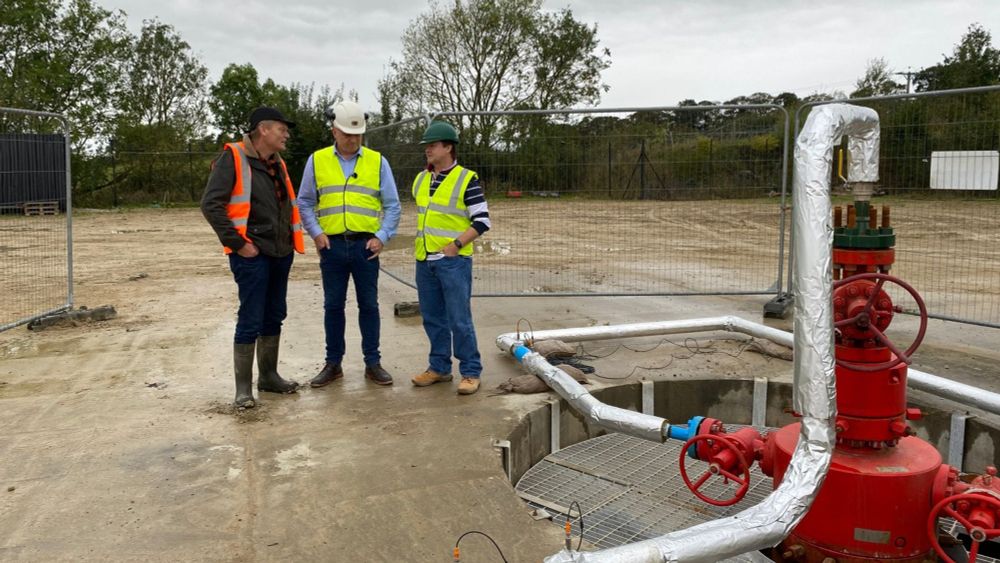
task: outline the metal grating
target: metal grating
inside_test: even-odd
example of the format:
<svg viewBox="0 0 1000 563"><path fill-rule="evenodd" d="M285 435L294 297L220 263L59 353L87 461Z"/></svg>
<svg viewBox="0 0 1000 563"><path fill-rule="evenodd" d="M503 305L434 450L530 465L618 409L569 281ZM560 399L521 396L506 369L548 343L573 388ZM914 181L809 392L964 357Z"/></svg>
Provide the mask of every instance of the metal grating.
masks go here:
<svg viewBox="0 0 1000 563"><path fill-rule="evenodd" d="M516 486L519 495L534 508L543 508L554 513L553 522L562 526L574 500L583 510L585 539L596 547L607 548L652 538L699 523L731 515L759 502L772 491L771 480L753 467L751 488L744 499L731 507L715 507L698 500L685 486L677 468L682 442L660 444L616 433L612 433L579 443L551 454L526 472ZM702 487L703 493L720 498L732 485L724 485L720 479L713 479ZM690 474L701 475L709 464L690 458L688 465ZM761 561L760 555L755 553L726 561ZM574 533L579 534L579 528L574 525Z"/></svg>
<svg viewBox="0 0 1000 563"><path fill-rule="evenodd" d="M571 504L576 500L583 512L585 539L598 548L608 548L648 539L704 522L731 515L758 503L772 491L771 479L763 474L756 465L751 469L751 487L744 499L731 507L715 507L698 500L685 486L678 470L678 460L683 443L674 441L661 444L616 433L611 433L570 446L551 454L526 472L516 486L517 493L533 508L542 508L553 514L552 521L562 527ZM720 499L728 489L719 479L713 479L701 489L707 494ZM749 553L724 561L734 563L771 561L759 553ZM955 536L965 531L951 519L941 519L941 530ZM701 475L709 464L693 459L688 459L689 474ZM976 560L985 563L1000 563L997 559L979 555ZM736 431L741 425L726 425L727 431ZM573 526L573 533L578 537L579 527ZM763 432L774 429L757 428Z"/></svg>
<svg viewBox="0 0 1000 563"><path fill-rule="evenodd" d="M965 528L955 520L951 518L940 518L938 522L940 532L946 533L957 539L963 537L968 538L968 534ZM1000 559L992 558L979 553L975 560L979 563L1000 563ZM960 557L965 551L959 548L959 552L952 554L953 558ZM1000 544L996 539L986 540L994 544ZM995 553L1000 549L992 545L992 552Z"/></svg>

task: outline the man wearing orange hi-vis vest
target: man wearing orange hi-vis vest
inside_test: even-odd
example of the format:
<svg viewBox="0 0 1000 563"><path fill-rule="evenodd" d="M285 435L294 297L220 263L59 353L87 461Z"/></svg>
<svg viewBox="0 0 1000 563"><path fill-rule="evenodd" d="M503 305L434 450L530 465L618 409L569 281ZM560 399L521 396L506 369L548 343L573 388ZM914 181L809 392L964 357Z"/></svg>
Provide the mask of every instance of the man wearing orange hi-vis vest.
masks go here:
<svg viewBox="0 0 1000 563"><path fill-rule="evenodd" d="M249 130L241 142L228 143L214 163L201 203L202 212L216 233L229 259L230 267L237 285L240 302L234 339L235 405L244 409L256 406L252 391L253 365L256 350L259 392L294 393L299 385L282 378L277 372L278 352L282 323L287 314L286 298L288 279L295 252L304 253L302 229L295 193L284 162L278 153L285 148L290 129L296 126L273 107L258 107L251 113Z"/></svg>

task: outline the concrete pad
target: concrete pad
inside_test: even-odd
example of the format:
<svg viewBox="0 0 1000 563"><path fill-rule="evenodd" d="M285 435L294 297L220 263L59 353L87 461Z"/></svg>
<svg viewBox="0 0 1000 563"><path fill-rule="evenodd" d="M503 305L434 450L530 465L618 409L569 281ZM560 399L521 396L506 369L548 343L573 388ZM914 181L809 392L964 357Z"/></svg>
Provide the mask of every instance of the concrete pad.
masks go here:
<svg viewBox="0 0 1000 563"><path fill-rule="evenodd" d="M386 561L447 561L460 534L478 529L494 537L510 561L538 561L562 548L562 530L546 521L534 521L507 481L493 439L506 439L525 415L546 405L553 395L491 395L498 384L523 372L493 344L496 335L529 323L536 330L733 314L759 321L766 297L656 298L486 298L473 300L476 328L485 369L480 393L463 398L455 394L456 382L415 389L408 378L426 368L427 344L419 318L394 318L393 304L416 300L415 291L385 276L380 283L383 364L395 377L395 385L383 389L364 380L354 300L349 296L345 379L327 387L285 396L265 394L256 410L232 414L232 335L236 305L235 286L209 232L194 216L157 236L171 241L168 256L150 253L142 234L115 252L120 261L104 261L103 235L83 220L78 224L78 304L117 306L118 319L33 333L19 327L0 336L0 560L268 561L273 560ZM739 337L717 334L643 339L585 344L600 377L591 377L595 389L638 380L709 377L790 379L791 363L747 351ZM282 341L280 372L304 384L323 363L322 297L314 253L297 258L289 293L289 313ZM952 372L963 372L961 357L973 358L981 379L995 379L998 354L993 331L936 323L928 337L928 349L952 350L955 332L966 335L946 364ZM463 539L463 561L497 561L495 549L482 537ZM148 272L147 279L129 281L127 273ZM934 370L930 359L920 369Z"/></svg>

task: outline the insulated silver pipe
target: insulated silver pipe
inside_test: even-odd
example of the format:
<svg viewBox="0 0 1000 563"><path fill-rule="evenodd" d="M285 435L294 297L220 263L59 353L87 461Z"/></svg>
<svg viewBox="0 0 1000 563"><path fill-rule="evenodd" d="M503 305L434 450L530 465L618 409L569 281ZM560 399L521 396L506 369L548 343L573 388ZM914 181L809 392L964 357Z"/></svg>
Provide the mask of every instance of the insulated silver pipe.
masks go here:
<svg viewBox="0 0 1000 563"><path fill-rule="evenodd" d="M605 404L594 397L584 387L568 374L547 362L543 356L533 351L523 355L519 359L526 368L545 382L591 423L601 426L609 430L657 442L664 442L668 436L670 425L666 419ZM505 334L497 338L497 346L502 350L514 354L516 349L525 345L515 334Z"/></svg>
<svg viewBox="0 0 1000 563"><path fill-rule="evenodd" d="M792 348L794 344L793 334L734 316L719 317L606 326L600 326L547 330L530 333L509 333L498 336L497 343L502 350L509 351L511 343L530 338L537 340L553 339L568 342L577 342L675 334L684 334L713 331L729 331L763 339ZM922 391L1000 416L1000 394L955 381L910 367L907 378L909 387Z"/></svg>
<svg viewBox="0 0 1000 563"><path fill-rule="evenodd" d="M907 372L908 387L924 391L936 396L953 400L964 405L972 406L994 414L1000 415L1000 394L992 392L911 368Z"/></svg>
<svg viewBox="0 0 1000 563"><path fill-rule="evenodd" d="M790 333L733 316L716 317L619 325L558 329L517 333L501 334L496 341L503 351L508 349L501 345L501 340L524 340L528 339L541 340L560 340L566 342L573 342L636 337L711 331L724 331L737 332L778 342L787 346L792 346Z"/></svg>
<svg viewBox="0 0 1000 563"><path fill-rule="evenodd" d="M793 249L796 259L794 274L795 289L794 372L793 407L802 415L800 436L782 484L759 504L730 517L708 522L656 538L607 550L585 553L563 551L545 560L551 563L568 562L710 562L776 545L798 524L815 498L828 470L834 446L835 390L833 345L832 286L832 234L829 178L832 166L832 148L848 135L852 159L849 169L849 182L873 182L877 180L879 137L878 116L873 110L841 104L819 107L812 112L796 142L793 196L793 220L797 235ZM637 331L654 329L648 326Z"/></svg>
<svg viewBox="0 0 1000 563"><path fill-rule="evenodd" d="M513 354L516 347L521 346L528 340L560 340L566 342L576 342L593 340L725 330L781 342L787 346L792 346L788 333L732 316L722 317L698 319L550 330L527 333L507 333L497 337L496 344L502 350ZM581 385L566 373L552 365L536 353L532 352L522 356L520 360L530 372L538 376L590 422L610 430L650 440L664 442L668 436L670 425L666 419L608 405L596 399Z"/></svg>

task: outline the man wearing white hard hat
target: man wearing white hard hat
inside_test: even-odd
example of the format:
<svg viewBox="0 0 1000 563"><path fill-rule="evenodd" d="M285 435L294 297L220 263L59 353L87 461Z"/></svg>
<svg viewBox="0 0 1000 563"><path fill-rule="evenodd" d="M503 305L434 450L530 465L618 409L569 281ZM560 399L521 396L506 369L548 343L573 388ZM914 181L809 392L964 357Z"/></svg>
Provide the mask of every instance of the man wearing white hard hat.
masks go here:
<svg viewBox="0 0 1000 563"><path fill-rule="evenodd" d="M397 230L401 211L397 189L389 163L381 154L361 145L367 117L359 104L352 101L342 101L327 109L326 116L330 121L335 144L317 151L306 161L298 196L303 226L312 238L319 254L324 293L325 360L323 368L310 382L311 387L323 387L343 377L342 363L345 353L345 305L349 278L353 278L358 304L365 378L379 385L392 385L392 377L382 366L379 346L380 322L378 298L379 254Z"/></svg>

